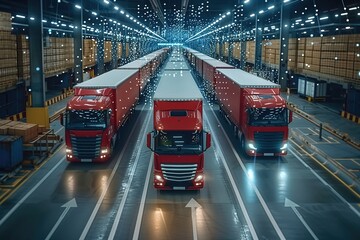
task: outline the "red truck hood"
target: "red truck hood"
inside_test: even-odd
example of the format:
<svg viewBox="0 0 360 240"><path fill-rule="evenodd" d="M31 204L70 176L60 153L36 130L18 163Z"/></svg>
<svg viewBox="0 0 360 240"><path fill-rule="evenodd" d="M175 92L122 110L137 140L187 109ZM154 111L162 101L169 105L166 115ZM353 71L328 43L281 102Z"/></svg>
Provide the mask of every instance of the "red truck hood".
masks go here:
<svg viewBox="0 0 360 240"><path fill-rule="evenodd" d="M155 124L157 130L170 130L168 131L175 130L201 130L202 128L202 119L201 114L198 110L197 112L199 112L193 116L178 117L170 116L161 116L163 117L158 116L162 113L158 112L155 115L154 125Z"/></svg>
<svg viewBox="0 0 360 240"><path fill-rule="evenodd" d="M286 106L286 102L281 96L277 95L269 95L265 94L267 95L250 95L246 96L247 101L249 106L253 108L285 108Z"/></svg>
<svg viewBox="0 0 360 240"><path fill-rule="evenodd" d="M72 109L80 110L84 109L92 109L97 110L106 109L111 103L110 98L106 96L74 96L68 103L67 109Z"/></svg>

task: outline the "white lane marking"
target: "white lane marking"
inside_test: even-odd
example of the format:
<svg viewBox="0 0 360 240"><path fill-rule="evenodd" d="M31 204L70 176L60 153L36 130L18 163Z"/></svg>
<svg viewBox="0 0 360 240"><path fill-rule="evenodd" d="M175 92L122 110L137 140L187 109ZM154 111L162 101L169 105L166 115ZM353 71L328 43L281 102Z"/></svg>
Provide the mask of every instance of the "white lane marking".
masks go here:
<svg viewBox="0 0 360 240"><path fill-rule="evenodd" d="M290 149L294 147L290 147L289 150L299 161L315 175L325 186L329 187L332 192L344 203L349 206L350 209L359 217L360 217L360 212L358 211L337 192L336 191L334 188L323 179L311 168L292 150Z"/></svg>
<svg viewBox="0 0 360 240"><path fill-rule="evenodd" d="M192 198L191 199L187 204L185 207L190 208L191 208L192 223L193 235L193 240L197 240L198 239L197 234L197 229L196 212L196 208L201 208L201 205L196 201Z"/></svg>
<svg viewBox="0 0 360 240"><path fill-rule="evenodd" d="M137 218L133 236L132 240L137 240L139 237L140 230L142 218L144 210L145 203L148 186L150 181L150 177L153 163L153 159L154 155L152 153L151 156L149 164L147 173L144 187L142 195L141 201Z"/></svg>
<svg viewBox="0 0 360 240"><path fill-rule="evenodd" d="M97 202L89 219L80 237L79 236L79 240L81 240L85 239L86 235L87 235L101 205L104 199L109 187L116 172L119 166L121 160L127 148L131 138L136 128L134 127L130 133L129 137L128 138L114 167L109 178L109 180L100 197ZM135 126L137 126L139 121L140 121L140 115L134 125ZM145 106L145 104L141 110L141 112L142 112Z"/></svg>
<svg viewBox="0 0 360 240"><path fill-rule="evenodd" d="M311 235L314 238L312 239L318 240L318 238L307 223L300 213L296 208L301 206L292 201L287 198L285 198L285 207L290 207L295 213L300 220Z"/></svg>
<svg viewBox="0 0 360 240"><path fill-rule="evenodd" d="M45 175L25 196L24 196L4 217L0 220L0 226L16 211L35 190L50 176L61 163L64 163L65 157L64 157Z"/></svg>
<svg viewBox="0 0 360 240"><path fill-rule="evenodd" d="M55 132L55 134L57 134L64 129L63 125L60 129Z"/></svg>
<svg viewBox="0 0 360 240"><path fill-rule="evenodd" d="M140 146L138 150L134 164L132 169L130 173L130 177L127 184L126 185L127 187L125 191L120 204L113 224L108 239L114 239L116 231L118 227L122 213L128 194L130 190L130 187L132 183L139 160L141 151L145 143L146 134L143 134L143 136L141 140ZM147 117L146 124L144 124L140 132L140 134L145 132L146 127L148 126L152 115L148 113Z"/></svg>
<svg viewBox="0 0 360 240"><path fill-rule="evenodd" d="M273 216L266 203L255 184L251 181L246 168L238 154L235 149L226 133L219 120L215 114L212 108L210 108L220 127L227 141L239 163L248 180L248 181L254 190L260 202L270 221L278 235L280 239L286 239L278 225Z"/></svg>
<svg viewBox="0 0 360 240"><path fill-rule="evenodd" d="M54 233L57 229L60 224L65 217L69 210L73 207L77 207L77 204L75 198L73 198L73 199L69 201L60 207L65 207L65 209L54 226L50 232L47 236L45 240L50 240L50 239Z"/></svg>
<svg viewBox="0 0 360 240"><path fill-rule="evenodd" d="M213 147L214 147L214 151L217 158L217 151L228 176L234 192L236 196L239 205L241 209L244 216L246 222L250 230L253 239L256 240L258 239L258 237L250 218L246 208L239 191L237 187L234 179L225 160L225 158L223 154L219 143L218 142L217 138L215 136L215 130L214 132L205 113L205 117L211 132L213 135L212 139L215 144ZM215 147L218 146L218 148Z"/></svg>

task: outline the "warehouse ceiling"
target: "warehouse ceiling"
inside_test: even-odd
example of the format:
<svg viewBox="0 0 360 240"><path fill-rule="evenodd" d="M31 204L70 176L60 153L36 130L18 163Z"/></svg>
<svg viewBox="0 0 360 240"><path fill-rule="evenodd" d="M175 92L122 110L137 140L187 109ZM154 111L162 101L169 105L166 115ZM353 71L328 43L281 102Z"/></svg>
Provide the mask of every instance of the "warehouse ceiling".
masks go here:
<svg viewBox="0 0 360 240"><path fill-rule="evenodd" d="M263 23L265 37L278 38L280 25L280 8L282 4L290 15L292 33L298 36L319 36L329 34L343 34L359 32L360 13L359 0L229 0L82 0L82 6L75 0L43 0L44 20L44 25L46 29L52 28L67 33L72 31L72 21L74 14L78 14L80 6L84 14L84 35L96 35L104 24L105 32L111 35L118 28L124 29L125 34L145 33L162 41L175 42L184 42L190 39L205 37L210 33L216 35L227 34L240 31L240 24L249 37L254 35L256 17ZM11 12L13 16L14 29L18 31L26 31L27 17L27 3L35 0L0 0L0 10Z"/></svg>

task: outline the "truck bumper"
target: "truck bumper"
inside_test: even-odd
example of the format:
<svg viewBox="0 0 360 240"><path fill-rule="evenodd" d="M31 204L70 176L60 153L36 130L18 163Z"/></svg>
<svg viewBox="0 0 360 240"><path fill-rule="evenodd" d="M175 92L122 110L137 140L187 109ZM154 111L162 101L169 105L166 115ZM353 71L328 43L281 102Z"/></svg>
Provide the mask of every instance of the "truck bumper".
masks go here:
<svg viewBox="0 0 360 240"><path fill-rule="evenodd" d="M204 186L204 180L203 173L197 173L196 177L197 181L193 180L184 182L173 182L165 180L162 175L160 171L155 171L154 174L154 179L153 184L154 188L158 189L159 190L199 190L203 188ZM201 177L197 177L200 176L201 174Z"/></svg>

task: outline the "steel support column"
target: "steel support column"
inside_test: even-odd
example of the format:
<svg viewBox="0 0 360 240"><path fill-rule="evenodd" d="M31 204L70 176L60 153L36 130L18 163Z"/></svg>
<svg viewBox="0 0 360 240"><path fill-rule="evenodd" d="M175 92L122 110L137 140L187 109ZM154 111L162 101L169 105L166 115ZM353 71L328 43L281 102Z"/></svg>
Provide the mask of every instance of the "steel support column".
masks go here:
<svg viewBox="0 0 360 240"><path fill-rule="evenodd" d="M104 25L101 21L99 28L99 32L97 40L97 75L103 74L105 70L104 65L104 56L105 58L104 51Z"/></svg>
<svg viewBox="0 0 360 240"><path fill-rule="evenodd" d="M75 79L76 83L81 82L83 82L83 33L82 29L83 17L83 10L81 9L74 9L74 71ZM79 0L78 3L79 5L83 6L82 1L83 0Z"/></svg>
<svg viewBox="0 0 360 240"><path fill-rule="evenodd" d="M117 68L118 56L118 41L117 30L116 27L113 31L112 44L111 55L112 53L111 68L113 69Z"/></svg>
<svg viewBox="0 0 360 240"><path fill-rule="evenodd" d="M45 80L44 73L43 50L43 25L42 20L43 16L42 7L42 0L28 0L28 9L29 21L28 19L29 27L29 38L30 60L30 79L32 102L32 107L44 107L45 101ZM30 18L33 19L35 20L30 20Z"/></svg>
<svg viewBox="0 0 360 240"><path fill-rule="evenodd" d="M243 70L245 70L246 60L246 40L244 34L243 26L241 22L240 31L240 64L239 68Z"/></svg>
<svg viewBox="0 0 360 240"><path fill-rule="evenodd" d="M281 86L281 89L284 90L287 88L288 62L288 49L289 41L290 19L290 15L289 13L290 11L287 6L285 6L283 2L281 5L280 26L280 54L279 73L279 77L278 82Z"/></svg>
<svg viewBox="0 0 360 240"><path fill-rule="evenodd" d="M255 24L255 70L261 70L262 62L262 33L263 33L262 29L262 25L263 25L260 18L259 19L259 14L256 14L255 21L256 21Z"/></svg>

